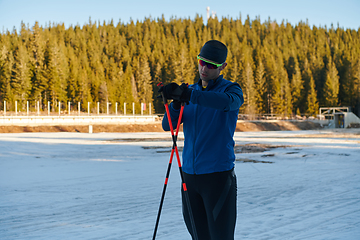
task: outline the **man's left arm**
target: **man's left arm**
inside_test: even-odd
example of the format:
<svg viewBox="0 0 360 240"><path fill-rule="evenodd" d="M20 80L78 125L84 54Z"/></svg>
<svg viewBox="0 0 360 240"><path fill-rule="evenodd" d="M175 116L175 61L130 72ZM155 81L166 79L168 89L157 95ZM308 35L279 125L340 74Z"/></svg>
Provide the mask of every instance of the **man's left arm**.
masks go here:
<svg viewBox="0 0 360 240"><path fill-rule="evenodd" d="M194 90L192 91L190 101L195 104L198 104L205 107L213 108L224 111L232 111L238 109L244 102L243 93L241 88L238 83L233 83L223 92L218 92L204 91Z"/></svg>

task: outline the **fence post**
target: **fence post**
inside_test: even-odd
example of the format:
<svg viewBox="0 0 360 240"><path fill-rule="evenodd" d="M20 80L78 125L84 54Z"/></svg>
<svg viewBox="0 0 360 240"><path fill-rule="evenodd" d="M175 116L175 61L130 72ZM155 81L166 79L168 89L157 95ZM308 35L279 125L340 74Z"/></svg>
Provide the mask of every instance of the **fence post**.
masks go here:
<svg viewBox="0 0 360 240"><path fill-rule="evenodd" d="M100 109L99 111L100 105L98 101L97 104L97 113L99 116Z"/></svg>
<svg viewBox="0 0 360 240"><path fill-rule="evenodd" d="M143 108L144 104L142 102L141 104L141 115L143 115Z"/></svg>
<svg viewBox="0 0 360 240"><path fill-rule="evenodd" d="M59 117L61 113L61 101L59 101Z"/></svg>
<svg viewBox="0 0 360 240"><path fill-rule="evenodd" d="M88 115L90 115L90 102L88 102Z"/></svg>
<svg viewBox="0 0 360 240"><path fill-rule="evenodd" d="M40 114L40 105L38 100L37 103L38 117Z"/></svg>
<svg viewBox="0 0 360 240"><path fill-rule="evenodd" d="M152 112L151 107L151 103L149 103L149 115L153 114L152 113L151 110Z"/></svg>
<svg viewBox="0 0 360 240"><path fill-rule="evenodd" d="M109 102L107 102L107 115L109 115Z"/></svg>
<svg viewBox="0 0 360 240"><path fill-rule="evenodd" d="M133 101L132 105L133 109L133 115L135 115L135 103Z"/></svg>
<svg viewBox="0 0 360 240"><path fill-rule="evenodd" d="M15 101L15 115L17 115L17 101Z"/></svg>
<svg viewBox="0 0 360 240"><path fill-rule="evenodd" d="M50 101L48 101L48 114L50 117Z"/></svg>
<svg viewBox="0 0 360 240"><path fill-rule="evenodd" d="M80 102L78 102L78 114L80 117L80 111L81 105L80 107Z"/></svg>
<svg viewBox="0 0 360 240"><path fill-rule="evenodd" d="M27 101L27 116L29 116L29 101Z"/></svg>
<svg viewBox="0 0 360 240"><path fill-rule="evenodd" d="M126 102L124 102L124 115L126 115Z"/></svg>
<svg viewBox="0 0 360 240"><path fill-rule="evenodd" d="M115 106L115 110L117 116L118 113L118 103L116 101Z"/></svg>
<svg viewBox="0 0 360 240"><path fill-rule="evenodd" d="M6 116L6 101L4 101L4 116Z"/></svg>

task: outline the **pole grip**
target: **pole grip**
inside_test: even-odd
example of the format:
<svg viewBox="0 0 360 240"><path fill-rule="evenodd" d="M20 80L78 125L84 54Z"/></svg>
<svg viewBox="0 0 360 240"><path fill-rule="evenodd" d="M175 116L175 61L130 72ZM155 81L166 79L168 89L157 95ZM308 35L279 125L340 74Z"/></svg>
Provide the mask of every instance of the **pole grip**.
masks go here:
<svg viewBox="0 0 360 240"><path fill-rule="evenodd" d="M163 103L166 104L167 102L167 100L164 96L163 92L161 92L162 100L163 98ZM159 82L157 85L159 89L164 86L162 82Z"/></svg>

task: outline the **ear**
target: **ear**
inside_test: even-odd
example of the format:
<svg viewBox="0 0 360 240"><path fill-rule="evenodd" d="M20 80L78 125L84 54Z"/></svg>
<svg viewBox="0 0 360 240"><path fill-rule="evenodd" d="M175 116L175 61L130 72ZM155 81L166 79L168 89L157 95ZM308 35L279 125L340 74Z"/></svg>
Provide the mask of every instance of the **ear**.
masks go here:
<svg viewBox="0 0 360 240"><path fill-rule="evenodd" d="M219 67L220 71L224 70L227 65L226 61L222 66Z"/></svg>

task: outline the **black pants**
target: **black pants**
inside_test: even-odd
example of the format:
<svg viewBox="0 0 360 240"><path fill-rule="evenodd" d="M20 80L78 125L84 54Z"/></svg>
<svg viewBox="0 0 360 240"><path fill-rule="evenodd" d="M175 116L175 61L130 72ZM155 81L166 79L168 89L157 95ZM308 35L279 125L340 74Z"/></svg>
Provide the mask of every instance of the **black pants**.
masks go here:
<svg viewBox="0 0 360 240"><path fill-rule="evenodd" d="M197 235L199 240L233 240L236 221L237 182L234 170L230 170L230 171L198 175L194 175L183 173L191 206L192 214L194 219ZM195 239L184 192L182 190L182 206L184 219L189 232L192 236Z"/></svg>

